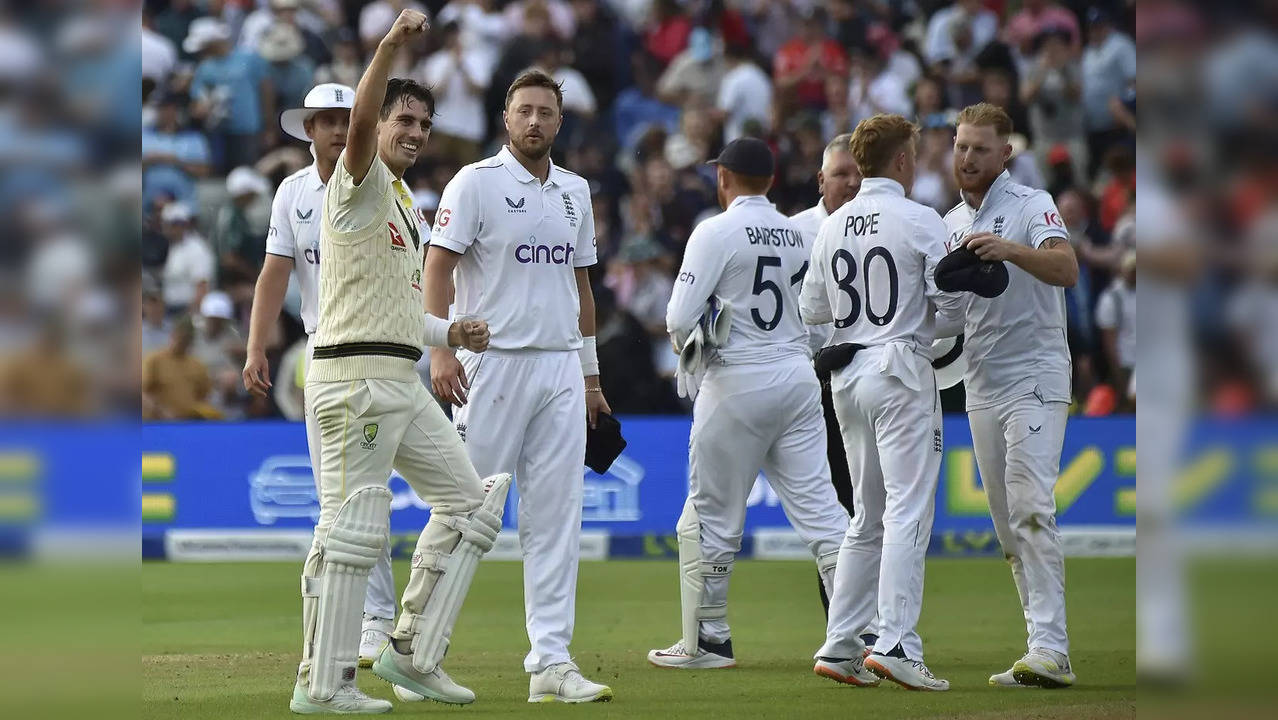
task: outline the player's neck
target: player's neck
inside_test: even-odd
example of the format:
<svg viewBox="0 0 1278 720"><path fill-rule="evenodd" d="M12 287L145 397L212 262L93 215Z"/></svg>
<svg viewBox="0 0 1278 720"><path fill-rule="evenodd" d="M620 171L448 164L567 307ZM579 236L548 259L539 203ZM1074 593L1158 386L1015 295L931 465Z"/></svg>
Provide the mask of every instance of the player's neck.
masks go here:
<svg viewBox="0 0 1278 720"><path fill-rule="evenodd" d="M832 214L838 210L841 205L832 207L832 202L828 199L822 196L821 202L823 207L827 214L827 215Z"/></svg>
<svg viewBox="0 0 1278 720"><path fill-rule="evenodd" d="M396 180L402 180L408 166L400 167L397 166L378 149L378 154L383 162L392 173Z"/></svg>
<svg viewBox="0 0 1278 720"><path fill-rule="evenodd" d="M539 159L533 159L528 157L522 153L512 144L508 144L509 151L523 167L543 184L548 180L550 165L550 161L549 152Z"/></svg>
<svg viewBox="0 0 1278 720"><path fill-rule="evenodd" d="M968 191L961 191L962 198L973 208L978 209L981 207L984 197L988 194L989 188L988 185L986 188L978 191L974 190Z"/></svg>
<svg viewBox="0 0 1278 720"><path fill-rule="evenodd" d="M317 173L322 183L327 184L335 170L336 160L329 162L317 157L316 164Z"/></svg>

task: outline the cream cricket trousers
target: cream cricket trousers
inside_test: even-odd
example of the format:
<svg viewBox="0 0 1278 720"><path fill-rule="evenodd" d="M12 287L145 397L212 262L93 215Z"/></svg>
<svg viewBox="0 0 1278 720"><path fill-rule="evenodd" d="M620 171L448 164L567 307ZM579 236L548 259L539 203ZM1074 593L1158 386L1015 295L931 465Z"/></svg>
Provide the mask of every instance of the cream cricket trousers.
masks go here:
<svg viewBox="0 0 1278 720"><path fill-rule="evenodd" d="M997 536L1011 568L1024 613L1030 649L1037 647L1068 654L1064 586L1064 567L1060 536L1055 517L1054 487L1057 482L1068 409L1067 403L1043 401L1032 392L1001 404L968 412L977 464Z"/></svg>
<svg viewBox="0 0 1278 720"><path fill-rule="evenodd" d="M918 353L909 353L901 362L915 363L912 369L922 385L921 391L908 388L901 380L880 370L881 346L862 349L847 367L831 374L832 398L841 430L852 480L855 512L842 543L830 602L826 641L816 656L844 659L860 656L860 634L877 623L879 638L873 650L886 654L900 644L908 659L923 661L923 646L916 627L920 616L924 582L924 559L931 535L943 440L939 397L931 364Z"/></svg>
<svg viewBox="0 0 1278 720"><path fill-rule="evenodd" d="M848 524L848 514L840 505L830 479L819 383L809 360L801 355L766 364L726 366L712 364L702 381L694 406L689 455L689 499L700 518L702 562L730 566L740 549L749 495L761 469L776 493L791 524L817 561L835 556ZM705 576L702 606L726 606L730 574ZM701 620L700 635L712 643L724 642L731 636L727 619Z"/></svg>
<svg viewBox="0 0 1278 720"><path fill-rule="evenodd" d="M367 615L380 618L393 619L395 615L395 586L390 557L391 548L388 542L376 564L370 572L364 610ZM317 498L320 493L319 485L320 471L320 437L318 423L310 402L304 402L305 428L309 453L317 490ZM314 344L314 333L308 336L306 359L309 366Z"/></svg>
<svg viewBox="0 0 1278 720"><path fill-rule="evenodd" d="M571 661L569 649L575 622L575 598L580 548L586 425L584 382L577 351L564 351L491 349L480 355L461 350L457 355L471 384L467 403L454 413L457 432L464 438L466 450L482 477L504 472L513 474L518 496L517 528L523 555L526 626L531 648L523 663L526 672L536 672L557 663Z"/></svg>
<svg viewBox="0 0 1278 720"><path fill-rule="evenodd" d="M320 442L320 517L315 530L315 538L304 568L304 576L315 577L320 569L322 543L338 510L349 494L368 486L385 487L392 468L398 470L416 494L431 507L432 516L467 516L480 506L484 495L481 480L467 457L460 438L420 380L365 379L342 382L307 382L304 400L314 413ZM429 522L419 537L402 605L403 615L420 615L440 575L429 560L452 551L461 534L441 523ZM408 639L411 634L398 628L393 636Z"/></svg>

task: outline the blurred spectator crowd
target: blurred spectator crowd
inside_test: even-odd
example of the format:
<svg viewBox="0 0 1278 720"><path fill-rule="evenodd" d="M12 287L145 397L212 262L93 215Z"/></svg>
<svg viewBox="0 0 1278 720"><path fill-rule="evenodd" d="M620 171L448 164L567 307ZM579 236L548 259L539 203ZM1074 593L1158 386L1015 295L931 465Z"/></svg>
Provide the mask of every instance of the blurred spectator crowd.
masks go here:
<svg viewBox="0 0 1278 720"><path fill-rule="evenodd" d="M779 160L770 200L791 215L819 202L816 178L827 141L874 113L895 112L914 118L923 129L914 198L944 213L958 201L950 165L956 110L980 100L1006 107L1017 125L1010 171L1015 180L1053 193L1083 268L1078 285L1066 292L1078 411L1099 414L1134 410L1131 378L1135 355L1136 22L1134 6L1128 2L1023 0L492 0L338 2L325 0L147 0L142 16L143 319L145 416L155 418L292 416L295 398L252 399L238 382L254 282L262 260L271 193L281 179L312 161L305 146L280 133L277 116L319 82L357 83L367 58L402 7L428 10L433 21L428 39L400 56L394 75L410 75L434 87L439 111L425 157L406 177L420 205L433 212L443 187L459 167L494 152L505 139L499 116L506 86L522 69L540 65L563 83L565 120L554 150L555 161L590 180L601 263L596 268L599 348L605 393L616 412L682 412L670 380L675 361L664 332L664 311L688 235L698 221L718 211L710 159L734 136L766 138ZM268 353L279 385L292 386L301 330L293 291Z"/></svg>

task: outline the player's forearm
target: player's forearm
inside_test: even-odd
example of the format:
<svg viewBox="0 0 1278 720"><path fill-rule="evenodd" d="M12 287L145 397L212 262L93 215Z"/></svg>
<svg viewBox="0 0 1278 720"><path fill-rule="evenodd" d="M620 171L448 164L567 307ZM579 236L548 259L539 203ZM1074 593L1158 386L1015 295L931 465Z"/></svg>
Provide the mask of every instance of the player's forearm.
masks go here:
<svg viewBox="0 0 1278 720"><path fill-rule="evenodd" d="M358 183L362 181L373 161L376 151L377 123L385 96L387 83L395 55L400 46L397 42L384 39L378 46L357 87L350 118L346 149L344 153L346 169Z"/></svg>
<svg viewBox="0 0 1278 720"><path fill-rule="evenodd" d="M291 263L287 259L269 254L256 283L251 310L247 351L251 354L255 352L264 352L271 328L280 314L287 290Z"/></svg>
<svg viewBox="0 0 1278 720"><path fill-rule="evenodd" d="M1076 257L1068 242L1062 238L1051 238L1038 248L1022 247L1010 258L1011 262L1044 283L1060 287L1073 287L1078 279L1078 266Z"/></svg>
<svg viewBox="0 0 1278 720"><path fill-rule="evenodd" d="M453 295L453 271L460 256L438 247L429 248L425 262L423 302L425 312L437 318L445 319L449 318L449 308ZM432 346L430 351L452 353L452 348Z"/></svg>

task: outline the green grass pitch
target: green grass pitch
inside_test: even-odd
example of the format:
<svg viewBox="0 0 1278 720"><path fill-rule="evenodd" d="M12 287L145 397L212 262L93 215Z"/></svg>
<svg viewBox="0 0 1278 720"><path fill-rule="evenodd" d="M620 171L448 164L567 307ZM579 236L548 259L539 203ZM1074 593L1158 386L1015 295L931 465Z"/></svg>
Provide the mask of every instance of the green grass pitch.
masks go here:
<svg viewBox="0 0 1278 720"><path fill-rule="evenodd" d="M454 678L476 691L479 700L467 707L395 702L389 686L362 669L358 681L368 693L394 701L398 716L657 718L936 718L1129 718L1135 716L1134 624L1135 559L1074 559L1067 561L1068 617L1078 686L1064 691L988 688L987 675L1007 668L1024 650L1024 628L1009 569L994 559L929 559L921 626L929 667L953 684L949 693L912 693L886 683L875 690L843 686L813 675L811 657L824 638L824 620L815 588L814 566L808 562L741 561L734 570L729 610L738 667L730 670L686 671L657 669L646 664L646 650L671 644L678 634L677 570L673 562L637 561L582 562L573 652L586 676L613 686L615 701L591 706L529 705L522 658L527 649L523 618L521 567L512 561L481 564L454 635L447 666ZM142 718L221 719L291 718L287 707L299 652L298 564L191 564L145 563L142 568ZM401 560L394 569L400 588L406 582L408 566Z"/></svg>

